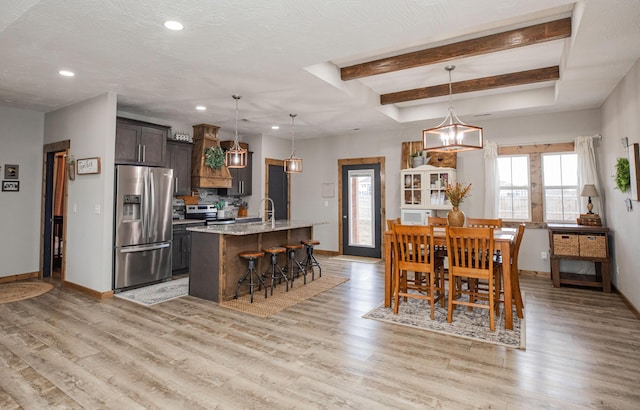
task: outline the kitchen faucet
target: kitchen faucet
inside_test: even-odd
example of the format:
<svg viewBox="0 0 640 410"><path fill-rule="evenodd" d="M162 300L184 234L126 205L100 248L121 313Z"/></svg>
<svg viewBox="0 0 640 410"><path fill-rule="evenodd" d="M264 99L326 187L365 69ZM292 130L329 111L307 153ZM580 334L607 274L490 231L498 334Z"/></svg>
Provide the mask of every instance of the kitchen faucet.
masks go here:
<svg viewBox="0 0 640 410"><path fill-rule="evenodd" d="M271 223L272 229L275 228L275 207L274 203L272 199L267 197L268 198L263 198L260 203L260 212L263 212L263 202L268 201L271 203ZM267 215L269 212L269 208L267 208L267 212L264 213L266 214L262 217L265 224L268 220Z"/></svg>

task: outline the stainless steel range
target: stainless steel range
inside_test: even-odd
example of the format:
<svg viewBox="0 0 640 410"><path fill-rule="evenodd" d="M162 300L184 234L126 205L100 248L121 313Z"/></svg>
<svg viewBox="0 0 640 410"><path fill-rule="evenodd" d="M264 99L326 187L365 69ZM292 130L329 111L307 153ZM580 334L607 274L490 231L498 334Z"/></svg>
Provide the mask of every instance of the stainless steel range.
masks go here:
<svg viewBox="0 0 640 410"><path fill-rule="evenodd" d="M186 218L191 219L199 219L206 220L207 224L208 225L231 224L235 223L235 218L218 218L218 213L217 209L215 205L210 205L201 204L197 205L186 205Z"/></svg>

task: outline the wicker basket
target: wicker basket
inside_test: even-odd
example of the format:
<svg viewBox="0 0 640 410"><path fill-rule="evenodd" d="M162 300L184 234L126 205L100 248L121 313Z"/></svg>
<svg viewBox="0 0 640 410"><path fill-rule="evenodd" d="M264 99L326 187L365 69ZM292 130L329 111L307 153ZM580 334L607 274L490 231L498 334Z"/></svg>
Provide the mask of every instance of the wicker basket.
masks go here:
<svg viewBox="0 0 640 410"><path fill-rule="evenodd" d="M579 235L563 234L553 234L553 251L554 255L561 255L578 256L580 255L579 248Z"/></svg>
<svg viewBox="0 0 640 410"><path fill-rule="evenodd" d="M580 256L598 258L607 258L606 237L603 235L581 235L579 239L579 244Z"/></svg>

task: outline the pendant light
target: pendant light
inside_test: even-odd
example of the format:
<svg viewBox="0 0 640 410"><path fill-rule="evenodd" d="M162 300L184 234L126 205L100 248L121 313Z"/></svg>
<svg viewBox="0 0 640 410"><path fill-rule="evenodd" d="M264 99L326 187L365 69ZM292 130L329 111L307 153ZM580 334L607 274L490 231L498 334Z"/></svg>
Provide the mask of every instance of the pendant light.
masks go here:
<svg viewBox="0 0 640 410"><path fill-rule="evenodd" d="M225 163L226 167L231 168L243 168L247 166L248 153L246 149L242 149L239 144L238 139L238 103L242 96L236 95L231 96L235 99L236 103L236 111L235 134L235 138L234 143L231 149L227 150L225 156Z"/></svg>
<svg viewBox="0 0 640 410"><path fill-rule="evenodd" d="M289 114L292 119L292 128L291 149L291 153L289 157L284 162L284 169L285 173L302 173L302 159L295 156L295 149L294 145L295 137L295 118L298 114Z"/></svg>
<svg viewBox="0 0 640 410"><path fill-rule="evenodd" d="M425 151L446 152L457 152L483 148L483 141L482 128L465 124L457 117L454 110L452 100L452 87L451 74L455 67L454 65L450 65L444 68L449 72L449 112L441 124L434 128L423 130L423 148Z"/></svg>

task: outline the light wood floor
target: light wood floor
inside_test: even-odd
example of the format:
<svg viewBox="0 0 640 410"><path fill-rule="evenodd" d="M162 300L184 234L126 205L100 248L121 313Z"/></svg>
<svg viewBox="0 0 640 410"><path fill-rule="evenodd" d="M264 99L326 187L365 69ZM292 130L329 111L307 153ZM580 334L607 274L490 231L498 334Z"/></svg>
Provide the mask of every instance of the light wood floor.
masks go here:
<svg viewBox="0 0 640 410"><path fill-rule="evenodd" d="M383 300L383 265L362 264L321 258L324 272L350 276L348 282L267 319L253 318L196 298L185 297L148 308L118 299L99 302L74 291L58 288L40 297L0 306L0 409L39 409L52 408L125 409L148 408L187 409L210 408L233 409L265 408L450 409L479 408L506 409L535 408L576 409L595 408L640 409L640 323L615 294L603 294L594 290L552 288L550 280L523 278L522 286L526 294L526 351L485 344L360 318Z"/></svg>

